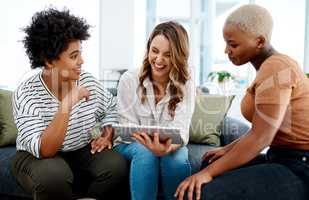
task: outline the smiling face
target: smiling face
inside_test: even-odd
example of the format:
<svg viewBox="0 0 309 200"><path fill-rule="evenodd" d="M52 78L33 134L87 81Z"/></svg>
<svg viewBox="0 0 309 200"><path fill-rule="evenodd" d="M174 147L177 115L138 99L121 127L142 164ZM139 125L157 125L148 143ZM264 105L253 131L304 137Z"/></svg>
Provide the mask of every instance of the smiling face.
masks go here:
<svg viewBox="0 0 309 200"><path fill-rule="evenodd" d="M152 78L155 80L168 80L169 78L169 73L171 69L171 59L170 44L168 40L165 36L161 35L156 35L153 39L150 45L149 51L148 54L148 59L151 66L151 70Z"/></svg>
<svg viewBox="0 0 309 200"><path fill-rule="evenodd" d="M229 59L233 64L238 65L242 65L247 63L248 62L252 62L258 54L263 44L261 42L261 38L258 37L250 33L244 31L239 28L235 25L230 24L226 24L223 29L223 36L226 43L225 53L228 54Z"/></svg>
<svg viewBox="0 0 309 200"><path fill-rule="evenodd" d="M60 78L60 81L71 81L78 80L81 73L81 66L84 62L81 55L81 43L78 39L78 41L74 41L69 43L68 48L59 55L59 58L54 60L49 63L47 63L48 68L50 68L54 70L58 73L58 78Z"/></svg>

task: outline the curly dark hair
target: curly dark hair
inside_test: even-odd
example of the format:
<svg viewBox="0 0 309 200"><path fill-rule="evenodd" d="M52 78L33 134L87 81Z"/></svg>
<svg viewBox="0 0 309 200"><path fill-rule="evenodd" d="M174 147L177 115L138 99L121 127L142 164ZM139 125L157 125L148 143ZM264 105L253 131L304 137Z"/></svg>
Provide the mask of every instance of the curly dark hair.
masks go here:
<svg viewBox="0 0 309 200"><path fill-rule="evenodd" d="M45 66L45 62L48 61L49 62L53 60L58 59L60 54L67 49L70 42L78 40L87 40L90 36L88 30L90 27L83 18L81 18L71 15L69 11L65 9L61 11L57 10L52 8L35 13L32 19L31 24L23 29L26 34L23 40L23 43L30 61L32 69L39 68Z"/></svg>

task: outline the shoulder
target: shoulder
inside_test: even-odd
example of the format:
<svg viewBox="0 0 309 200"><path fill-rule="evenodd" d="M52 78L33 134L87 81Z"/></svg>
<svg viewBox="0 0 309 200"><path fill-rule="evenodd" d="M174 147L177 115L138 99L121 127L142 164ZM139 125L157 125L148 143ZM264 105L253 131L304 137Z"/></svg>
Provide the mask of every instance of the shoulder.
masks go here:
<svg viewBox="0 0 309 200"><path fill-rule="evenodd" d="M85 71L82 71L79 81L79 85L87 88L90 92L99 91L105 90L103 84L95 77L90 73Z"/></svg>
<svg viewBox="0 0 309 200"><path fill-rule="evenodd" d="M289 56L281 54L276 54L278 55L274 55L265 60L262 64L259 71L262 73L267 74L267 73L270 74L279 72L283 70L295 70L300 67L299 66L297 62Z"/></svg>
<svg viewBox="0 0 309 200"><path fill-rule="evenodd" d="M186 93L190 95L195 94L196 89L195 91L196 86L194 77L192 74L190 77L186 82L184 86Z"/></svg>
<svg viewBox="0 0 309 200"><path fill-rule="evenodd" d="M123 86L130 87L134 87L134 88L138 86L139 84L139 70L137 69L133 69L135 70L129 70L124 73L120 78L119 83L119 87L125 87Z"/></svg>
<svg viewBox="0 0 309 200"><path fill-rule="evenodd" d="M98 84L99 82L99 80L93 76L93 75L88 72L84 71L82 71L81 75L80 73L80 77L79 79L80 85L85 85L85 84L93 82L94 83Z"/></svg>
<svg viewBox="0 0 309 200"><path fill-rule="evenodd" d="M133 69L135 70L129 70L124 73L120 78L121 81L127 81L131 82L138 81L139 72L138 69Z"/></svg>
<svg viewBox="0 0 309 200"><path fill-rule="evenodd" d="M22 100L24 96L31 95L33 96L36 92L36 88L42 85L41 82L40 77L40 73L42 72L40 72L33 75L27 79L22 82L17 88L14 92L15 99Z"/></svg>
<svg viewBox="0 0 309 200"><path fill-rule="evenodd" d="M297 81L298 78L303 75L299 66L297 62L293 59L286 55L281 54L277 54L272 56L266 60L264 62L257 73L256 78L256 82L259 82L267 80L269 81L282 80L288 80L287 77L291 83Z"/></svg>

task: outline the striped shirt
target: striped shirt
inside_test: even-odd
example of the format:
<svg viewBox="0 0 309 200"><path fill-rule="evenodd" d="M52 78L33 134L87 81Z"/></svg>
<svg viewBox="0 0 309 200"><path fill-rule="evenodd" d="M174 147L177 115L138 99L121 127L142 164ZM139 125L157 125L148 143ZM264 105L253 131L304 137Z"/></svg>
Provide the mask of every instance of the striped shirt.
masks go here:
<svg viewBox="0 0 309 200"><path fill-rule="evenodd" d="M28 79L19 86L14 93L13 100L13 109L15 122L17 126L18 132L16 143L17 150L23 150L29 152L39 159L40 155L40 139L43 132L52 120L59 107L61 102L49 91L42 78L42 71ZM77 104L73 106L70 116L67 130L65 138L59 150L62 151L71 151L79 149L89 144L92 138L91 135L91 131L95 126L97 122L101 123L101 127L112 124L117 123L117 119L116 102L112 95L90 74L86 72L82 72L77 84L88 89L90 93L89 100L82 99Z"/></svg>

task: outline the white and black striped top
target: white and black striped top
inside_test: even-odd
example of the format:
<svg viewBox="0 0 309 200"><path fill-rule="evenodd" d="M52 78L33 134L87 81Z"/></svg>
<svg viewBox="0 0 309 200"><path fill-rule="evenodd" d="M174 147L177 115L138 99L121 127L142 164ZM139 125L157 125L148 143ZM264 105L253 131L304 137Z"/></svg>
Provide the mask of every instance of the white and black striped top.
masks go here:
<svg viewBox="0 0 309 200"><path fill-rule="evenodd" d="M57 111L60 103L56 97L49 91L42 78L42 70L41 72L33 76L21 84L14 93L13 103L14 117L18 130L18 134L16 144L17 150L23 150L29 152L39 159L40 156L40 138L42 133L47 127L52 120L54 115ZM72 108L67 131L64 141L59 151L72 151L83 147L91 141L91 135L90 131L94 128L97 122L102 122L101 127L111 124L117 123L117 119L116 102L112 95L90 74L86 72L82 72L78 81L78 85L86 87L90 93L89 101L82 100Z"/></svg>

